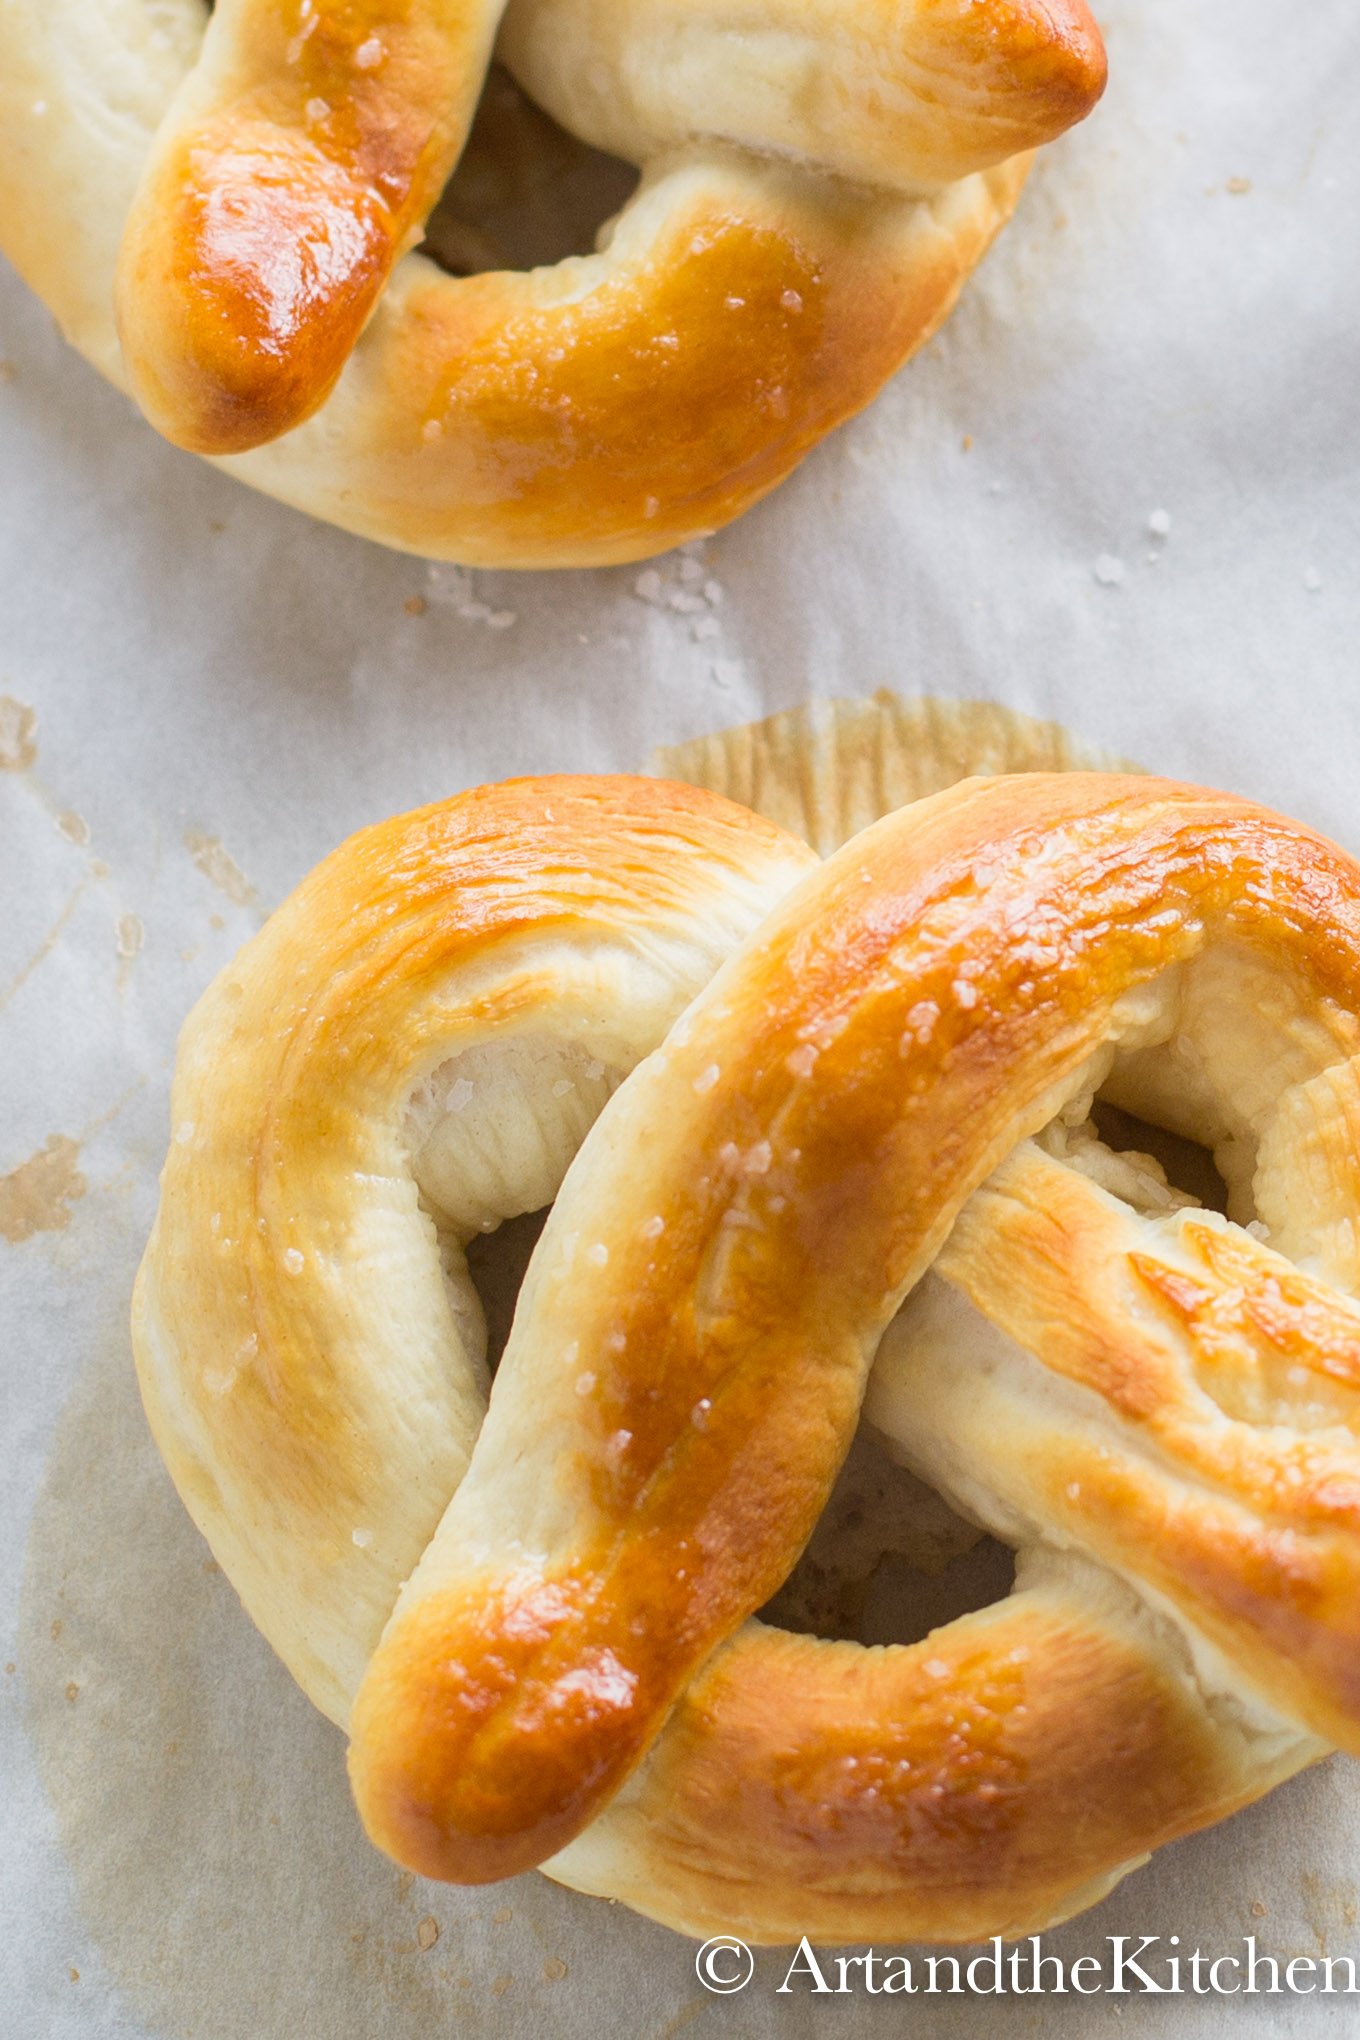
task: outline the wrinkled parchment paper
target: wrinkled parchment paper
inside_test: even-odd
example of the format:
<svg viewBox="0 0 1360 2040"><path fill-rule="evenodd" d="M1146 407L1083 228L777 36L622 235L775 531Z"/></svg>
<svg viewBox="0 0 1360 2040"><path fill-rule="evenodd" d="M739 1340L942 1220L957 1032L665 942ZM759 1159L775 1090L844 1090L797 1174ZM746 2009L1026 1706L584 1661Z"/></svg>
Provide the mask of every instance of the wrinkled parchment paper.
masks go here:
<svg viewBox="0 0 1360 2040"><path fill-rule="evenodd" d="M930 2036L1348 2031L1349 2005L1317 1998L875 1998L775 1992L788 1958L767 1952L740 1996L708 1996L680 1937L535 1878L467 1894L405 1879L362 1842L345 1789L341 1747L256 1637L184 1515L144 1433L127 1354L127 1294L153 1209L175 1032L194 995L310 864L354 826L482 779L542 768L631 768L661 745L796 703L811 692L994 697L1158 769L1245 790L1359 845L1360 248L1359 33L1350 1L1106 0L1112 89L1093 121L1046 156L1012 225L941 338L767 505L696 552L639 568L537 579L426 568L280 510L162 443L76 359L13 277L0 274L0 1098L0 1284L4 1298L0 1908L0 2022L6 2034L89 2040L413 2040L416 2035L748 2035L911 2029ZM1046 1939L1069 1960L1116 1933L1178 1935L1188 1949L1360 1955L1360 1771L1334 1758L1221 1829L1167 1850L1099 1909Z"/></svg>

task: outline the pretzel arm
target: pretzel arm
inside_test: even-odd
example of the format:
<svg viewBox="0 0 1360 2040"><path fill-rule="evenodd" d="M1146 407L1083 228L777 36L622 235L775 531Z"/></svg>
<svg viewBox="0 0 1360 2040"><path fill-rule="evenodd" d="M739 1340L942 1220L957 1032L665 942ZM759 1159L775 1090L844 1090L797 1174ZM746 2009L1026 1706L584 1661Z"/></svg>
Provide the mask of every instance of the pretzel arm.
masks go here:
<svg viewBox="0 0 1360 2040"><path fill-rule="evenodd" d="M1105 86L1106 68L1102 39L1083 0L819 0L559 0L511 0L501 32L499 52L526 91L585 139L637 162L662 149L711 138L808 160L838 175L918 195L1050 141L1092 111Z"/></svg>
<svg viewBox="0 0 1360 2040"><path fill-rule="evenodd" d="M908 1448L907 1458L969 1511L1020 1539L1079 1544L1209 1641L1240 1687L1329 1743L1360 1750L1360 1619L1354 1587L1360 1553L1360 1309L1243 1232L1187 1211L1152 1222L1026 1142L966 1208L931 1277L886 1336L866 1402L869 1419ZM1345 1203L1356 1204L1353 1161Z"/></svg>
<svg viewBox="0 0 1360 2040"><path fill-rule="evenodd" d="M955 1619L916 1644L867 1650L747 1622L690 1683L650 1755L599 1819L544 1869L561 1882L619 1899L687 1933L737 1932L750 1941L969 1940L1039 1931L1094 1902L1149 1850L1222 1817L1326 1752L1326 1746L1267 1714L1252 1716L1197 1682L1185 1642L1100 1569L1073 1559L1057 1564L1022 1555L1013 1594L987 1609Z"/></svg>
<svg viewBox="0 0 1360 2040"><path fill-rule="evenodd" d="M495 0L219 0L199 58L160 131L126 226L115 291L127 372L142 408L164 434L192 451L216 454L241 451L278 437L311 416L329 395L401 255L414 244L464 144L498 22Z"/></svg>

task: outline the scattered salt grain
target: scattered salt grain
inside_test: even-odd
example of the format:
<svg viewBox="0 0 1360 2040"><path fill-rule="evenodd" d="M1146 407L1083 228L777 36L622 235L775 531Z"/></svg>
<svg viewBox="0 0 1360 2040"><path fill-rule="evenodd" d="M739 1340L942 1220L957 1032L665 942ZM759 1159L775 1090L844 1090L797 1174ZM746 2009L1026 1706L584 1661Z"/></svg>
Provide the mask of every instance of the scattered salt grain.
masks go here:
<svg viewBox="0 0 1360 2040"><path fill-rule="evenodd" d="M1092 575L1100 585L1110 587L1121 586L1126 580L1127 570L1124 562L1116 556L1108 553L1098 555L1092 566Z"/></svg>
<svg viewBox="0 0 1360 2040"><path fill-rule="evenodd" d="M515 611L495 609L476 594L474 577L470 570L438 562L429 564L427 574L430 601L440 605L450 607L461 620L483 623L487 628L498 631L511 627L517 620Z"/></svg>
<svg viewBox="0 0 1360 2040"><path fill-rule="evenodd" d="M1148 517L1147 526L1149 532L1154 538L1165 539L1170 535L1172 525L1170 514L1162 507L1152 511Z"/></svg>

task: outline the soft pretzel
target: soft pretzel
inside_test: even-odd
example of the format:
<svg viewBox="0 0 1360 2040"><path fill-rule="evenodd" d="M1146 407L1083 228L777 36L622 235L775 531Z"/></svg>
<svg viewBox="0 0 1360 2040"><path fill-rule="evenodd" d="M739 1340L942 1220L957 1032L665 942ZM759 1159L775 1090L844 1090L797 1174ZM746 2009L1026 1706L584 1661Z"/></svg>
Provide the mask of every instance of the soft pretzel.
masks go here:
<svg viewBox="0 0 1360 2040"><path fill-rule="evenodd" d="M755 9L682 0L520 0L480 0L219 0L210 22L201 0L14 0L0 15L0 241L85 353L136 396L161 431L286 500L395 546L475 564L552 565L631 559L720 526L777 483L823 433L861 406L939 323L1014 202L1029 152L1090 111L1104 84L1104 53L1084 0L918 0L887 11L868 0L763 0ZM639 164L643 181L593 253L546 269L452 277L414 250L464 144L498 29L503 61L571 132Z"/></svg>
<svg viewBox="0 0 1360 2040"><path fill-rule="evenodd" d="M475 1882L533 1865L698 1934L963 1939L1036 1929L1090 1902L1158 1843L1220 1817L1334 1746L1360 1747L1354 1665L1360 1568L1360 1182L1360 870L1330 843L1243 800L1152 779L1077 772L971 781L890 815L826 861L732 803L664 782L542 780L483 790L356 837L317 870L201 1002L182 1043L160 1213L139 1281L133 1328L146 1407L172 1474L254 1617L319 1704L350 1729L355 1796L373 1839L415 1870ZM854 1428L867 1378L867 1420L956 1504L1019 1548L1016 1592L910 1646L876 1650L788 1635L754 1619L808 1537ZM481 1432L478 1330L461 1244L554 1194ZM1087 1123L1094 1092L1215 1148L1236 1216L1191 1210L1147 1162L1112 1154Z"/></svg>

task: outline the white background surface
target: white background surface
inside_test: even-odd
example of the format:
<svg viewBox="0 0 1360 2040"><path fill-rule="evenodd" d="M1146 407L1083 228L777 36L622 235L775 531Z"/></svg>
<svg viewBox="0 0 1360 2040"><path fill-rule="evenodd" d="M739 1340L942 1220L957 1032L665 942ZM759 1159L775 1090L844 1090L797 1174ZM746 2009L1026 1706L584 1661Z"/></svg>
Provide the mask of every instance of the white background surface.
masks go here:
<svg viewBox="0 0 1360 2040"><path fill-rule="evenodd" d="M941 339L768 504L705 548L705 572L722 592L696 615L668 606L680 565L532 578L433 571L285 512L165 446L71 354L13 276L1 275L0 691L35 707L37 758L28 773L0 773L0 1176L60 1134L78 1142L84 1186L63 1228L0 1244L6 1478L0 1491L5 1676L0 1681L6 1838L0 1880L0 2023L16 2036L402 2036L433 2033L761 2034L911 2027L928 2033L1352 2031L1353 2007L1319 2000L881 2001L774 1996L775 1955L741 1998L705 1999L680 1939L532 1879L500 1893L407 1890L364 1846L347 1808L340 1747L260 1646L184 1520L139 1425L123 1328L131 1279L153 1208L174 1036L193 995L312 862L356 825L482 779L531 769L635 766L655 745L822 694L896 690L1000 698L1163 770L1256 794L1360 847L1356 642L1360 640L1360 257L1360 32L1350 0L1108 0L1111 91L1092 122L1045 157L1018 215ZM1048 1940L1071 1959L1115 1932L1161 1933L1229 1952L1249 1930L1273 1953L1360 1953L1353 1869L1360 1828L1355 1768L1336 1759L1227 1827L1168 1851L1100 1910ZM84 817L88 845L59 833L60 813ZM422 1917L441 1925L434 1950L415 1943ZM1123 564L1118 585L1096 577L1102 555ZM203 850L220 841L244 879Z"/></svg>

